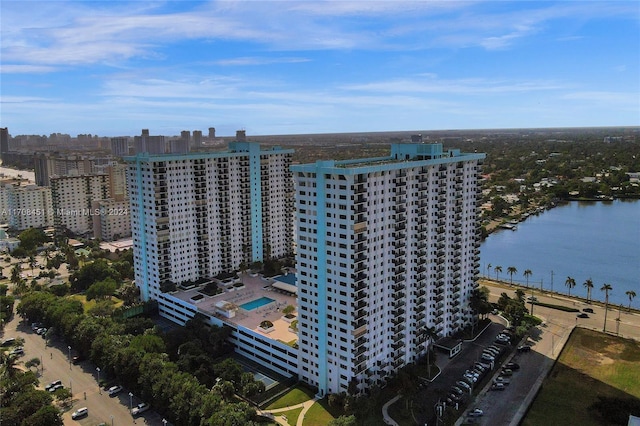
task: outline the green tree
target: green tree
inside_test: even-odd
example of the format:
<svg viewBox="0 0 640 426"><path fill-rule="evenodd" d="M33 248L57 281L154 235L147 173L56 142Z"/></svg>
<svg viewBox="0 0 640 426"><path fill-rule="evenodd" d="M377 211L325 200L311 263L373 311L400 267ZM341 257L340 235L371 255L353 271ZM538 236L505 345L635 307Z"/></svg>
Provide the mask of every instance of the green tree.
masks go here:
<svg viewBox="0 0 640 426"><path fill-rule="evenodd" d="M502 267L499 265L498 265L494 267L494 271L496 274L496 281L500 280L499 279L499 273L502 272Z"/></svg>
<svg viewBox="0 0 640 426"><path fill-rule="evenodd" d="M507 269L508 274L509 272L510 278L510 283L512 286L513 282L513 274L516 273L517 273L517 268L512 266L509 266Z"/></svg>
<svg viewBox="0 0 640 426"><path fill-rule="evenodd" d="M609 284L605 283L601 288L602 289L600 290L605 292L605 312L604 321L603 332L606 332L606 325L608 309L609 297L609 291L612 291L612 286Z"/></svg>
<svg viewBox="0 0 640 426"><path fill-rule="evenodd" d="M592 290L594 287L593 281L589 277L583 284L587 291L587 302L590 303L591 303L591 294Z"/></svg>
<svg viewBox="0 0 640 426"><path fill-rule="evenodd" d="M86 293L86 297L87 301L95 299L101 300L110 298L113 295L117 288L117 284L113 278L109 277L101 281L98 281L93 284L87 289Z"/></svg>
<svg viewBox="0 0 640 426"><path fill-rule="evenodd" d="M64 426L62 418L59 411L54 407L50 405L45 405L40 407L37 411L22 421L21 426Z"/></svg>
<svg viewBox="0 0 640 426"><path fill-rule="evenodd" d="M628 310L629 312L631 309L631 305L633 298L637 297L636 296L636 292L632 290L630 290L625 292L629 299L629 303Z"/></svg>
<svg viewBox="0 0 640 426"><path fill-rule="evenodd" d="M48 238L42 229L29 228L18 235L18 239L20 240L20 247L24 249L27 253L31 254L35 254L37 248L43 245L48 239Z"/></svg>
<svg viewBox="0 0 640 426"><path fill-rule="evenodd" d="M569 276L568 276L566 280L565 281L565 285L569 290L568 294L571 295L571 289L575 287L576 283L575 279Z"/></svg>
<svg viewBox="0 0 640 426"><path fill-rule="evenodd" d="M526 269L523 274L526 280L526 285L528 288L529 284L529 278L532 274L532 271L530 269Z"/></svg>
<svg viewBox="0 0 640 426"><path fill-rule="evenodd" d="M328 426L356 426L357 424L355 415L346 416L342 415L342 416L332 420L328 423Z"/></svg>
<svg viewBox="0 0 640 426"><path fill-rule="evenodd" d="M291 305L288 305L282 310L283 314L288 315L288 314L292 314L295 310L295 306Z"/></svg>

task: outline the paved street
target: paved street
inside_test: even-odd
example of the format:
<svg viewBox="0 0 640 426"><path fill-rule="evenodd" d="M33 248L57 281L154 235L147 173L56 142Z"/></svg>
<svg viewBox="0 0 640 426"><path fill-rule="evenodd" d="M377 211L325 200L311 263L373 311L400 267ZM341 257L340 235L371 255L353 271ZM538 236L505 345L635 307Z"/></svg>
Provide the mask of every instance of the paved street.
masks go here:
<svg viewBox="0 0 640 426"><path fill-rule="evenodd" d="M45 346L45 342L42 337L31 331L30 326L20 321L20 317L16 315L12 321L6 325L3 339L11 337L22 337L25 341L24 348L26 353L20 360L24 362L35 357L41 358L44 368L44 372L38 375L41 387L55 380L61 380L64 386L72 391L73 397L73 407L63 415L65 425L77 425L94 426L103 422L109 425L119 426L126 425L147 425L162 426L162 419L157 413L150 411L135 419L131 417L129 410L130 398L126 390L122 392L116 397L110 398L104 390L100 392L97 382L97 374L96 367L87 360L77 365L70 365L68 355L69 351L65 343L58 341L52 342L53 347ZM71 413L81 407L88 407L89 415L83 419L71 420ZM134 396L133 401L134 405L142 401Z"/></svg>

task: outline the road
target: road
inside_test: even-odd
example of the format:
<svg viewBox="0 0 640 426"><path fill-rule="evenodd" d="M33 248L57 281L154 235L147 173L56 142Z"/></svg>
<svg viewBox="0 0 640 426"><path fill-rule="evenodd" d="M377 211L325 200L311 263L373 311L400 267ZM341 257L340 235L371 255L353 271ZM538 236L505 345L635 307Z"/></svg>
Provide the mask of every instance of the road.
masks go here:
<svg viewBox="0 0 640 426"><path fill-rule="evenodd" d="M3 339L11 337L24 339L24 345L25 355L20 359L24 362L35 357L41 358L43 371L39 371L38 376L42 389L47 384L55 380L61 380L64 386L72 391L73 397L73 405L71 409L63 413L64 425L75 425L94 426L103 422L108 425L118 426L129 425L144 425L163 426L162 418L156 413L150 410L134 420L129 411L130 398L126 390L115 397L109 397L106 391L99 389L96 367L89 361L84 361L77 365L70 364L68 346L63 342L55 340L45 347L45 341L42 337L31 331L30 326L21 320L20 316L16 315L5 327ZM71 420L71 413L81 407L88 407L89 415L83 419ZM142 401L134 396L132 400L134 405ZM73 356L73 347L70 352Z"/></svg>

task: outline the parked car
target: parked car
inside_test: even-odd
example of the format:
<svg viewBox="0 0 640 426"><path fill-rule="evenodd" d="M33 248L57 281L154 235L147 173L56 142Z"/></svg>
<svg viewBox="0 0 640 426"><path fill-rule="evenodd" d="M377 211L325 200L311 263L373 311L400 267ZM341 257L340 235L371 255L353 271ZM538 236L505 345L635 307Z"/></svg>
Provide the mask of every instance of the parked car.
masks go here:
<svg viewBox="0 0 640 426"><path fill-rule="evenodd" d="M476 408L471 411L470 411L468 415L471 417L480 417L484 415L483 410L479 409L480 408Z"/></svg>
<svg viewBox="0 0 640 426"><path fill-rule="evenodd" d="M532 302L537 302L538 300L535 296L531 296L527 298L527 301Z"/></svg>
<svg viewBox="0 0 640 426"><path fill-rule="evenodd" d="M505 390L506 386L502 383L495 383L491 386L490 390L498 391L502 391Z"/></svg>
<svg viewBox="0 0 640 426"><path fill-rule="evenodd" d="M117 385L109 388L107 392L109 396L114 396L116 395L123 390L122 386L118 385Z"/></svg>
<svg viewBox="0 0 640 426"><path fill-rule="evenodd" d="M457 395L461 395L465 393L464 392L461 388L457 386L453 386L451 389L451 392L457 394Z"/></svg>
<svg viewBox="0 0 640 426"><path fill-rule="evenodd" d="M141 414L149 409L150 407L148 404L143 402L143 403L138 404L137 406L132 409L132 415L136 416L137 415Z"/></svg>
<svg viewBox="0 0 640 426"><path fill-rule="evenodd" d="M84 358L82 356L78 355L74 356L73 355L72 360L73 364L78 364L84 360Z"/></svg>
<svg viewBox="0 0 640 426"><path fill-rule="evenodd" d="M531 346L529 345L522 345L518 347L518 351L521 352L529 352L531 350Z"/></svg>
<svg viewBox="0 0 640 426"><path fill-rule="evenodd" d="M54 381L45 386L45 390L49 391L52 388L58 385L62 385L62 381L61 380L58 380Z"/></svg>
<svg viewBox="0 0 640 426"><path fill-rule="evenodd" d="M501 373L503 376L511 376L513 375L513 371L510 369L504 368Z"/></svg>
<svg viewBox="0 0 640 426"><path fill-rule="evenodd" d="M88 409L87 407L83 407L79 409L72 413L72 419L74 419L74 420L85 416L88 415Z"/></svg>
<svg viewBox="0 0 640 426"><path fill-rule="evenodd" d="M39 322L35 322L31 324L31 328L34 332L43 327L43 324Z"/></svg>
<svg viewBox="0 0 640 426"><path fill-rule="evenodd" d="M456 382L456 386L457 386L467 391L467 392L471 392L472 389L470 385L467 383L461 380L460 380Z"/></svg>
<svg viewBox="0 0 640 426"><path fill-rule="evenodd" d="M593 314L594 312L592 308L584 308L583 311L584 312Z"/></svg>
<svg viewBox="0 0 640 426"><path fill-rule="evenodd" d="M577 315L577 318L589 318L589 315L585 313L581 313Z"/></svg>
<svg viewBox="0 0 640 426"><path fill-rule="evenodd" d="M15 338L8 338L3 341L2 342L0 346L4 346L3 347L12 345L15 341Z"/></svg>
<svg viewBox="0 0 640 426"><path fill-rule="evenodd" d="M49 392L52 393L53 393L59 389L65 388L63 384L57 384L49 388Z"/></svg>
<svg viewBox="0 0 640 426"><path fill-rule="evenodd" d="M502 376L498 376L494 381L494 383L502 383L506 385L508 385L510 382L511 381L507 378Z"/></svg>
<svg viewBox="0 0 640 426"><path fill-rule="evenodd" d="M514 371L519 370L520 368L519 364L518 364L514 362L510 362L504 365L505 368L508 368Z"/></svg>
<svg viewBox="0 0 640 426"><path fill-rule="evenodd" d="M14 348L10 353L12 355L23 355L24 353L24 349L21 347L16 347L18 348Z"/></svg>

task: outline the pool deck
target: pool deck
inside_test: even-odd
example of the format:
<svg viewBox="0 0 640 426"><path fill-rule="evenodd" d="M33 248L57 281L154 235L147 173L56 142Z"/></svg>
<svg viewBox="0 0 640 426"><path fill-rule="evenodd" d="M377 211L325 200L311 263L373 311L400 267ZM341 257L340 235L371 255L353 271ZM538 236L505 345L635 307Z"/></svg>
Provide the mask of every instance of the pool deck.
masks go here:
<svg viewBox="0 0 640 426"><path fill-rule="evenodd" d="M226 318L220 315L215 315L225 322L242 326L267 336L275 340L279 340L288 343L298 339L297 334L289 331L289 323L283 319L282 309L289 305L297 306L297 297L271 287L272 279L268 279L261 276L251 276L248 272L238 275L245 288L237 289L230 287L223 293L213 296L205 296L197 302L190 299L198 294L198 288L170 293L175 297L192 304L199 310L209 314L216 314L216 303L223 301L232 303L238 307L234 318ZM250 311L246 311L238 306L260 298L267 297L276 301L269 304ZM265 320L270 320L274 325L274 330L269 333L264 333L258 325Z"/></svg>

